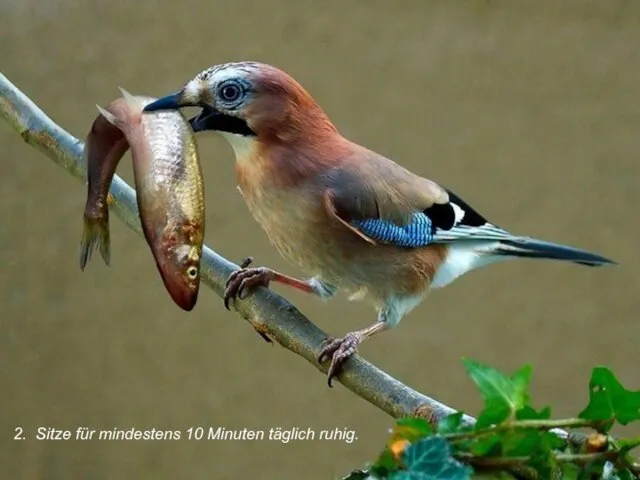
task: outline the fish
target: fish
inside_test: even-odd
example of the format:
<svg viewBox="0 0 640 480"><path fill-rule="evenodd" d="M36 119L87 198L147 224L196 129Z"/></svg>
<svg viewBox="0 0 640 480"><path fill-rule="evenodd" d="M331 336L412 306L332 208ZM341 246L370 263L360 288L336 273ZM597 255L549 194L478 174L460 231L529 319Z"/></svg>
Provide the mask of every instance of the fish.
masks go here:
<svg viewBox="0 0 640 480"><path fill-rule="evenodd" d="M203 176L194 133L190 123L180 111L142 112L144 107L156 98L132 94L120 87L122 96L103 108L96 104L99 113L86 139L84 154L88 172L88 187L84 213L80 252L80 269L84 270L94 250L98 250L106 265L110 265L109 189L118 164L126 152L131 149L134 179L139 213L144 236L153 256L166 290L177 305L185 311L191 311L197 302L200 283L201 260L205 233L205 199Z"/></svg>
<svg viewBox="0 0 640 480"><path fill-rule="evenodd" d="M83 152L84 162L87 167L88 192L85 206L80 258L80 267L83 271L94 249L98 249L105 264L109 266L111 257L110 246L109 211L108 207L110 186L120 160L129 149L129 145L122 131L112 124L102 115L98 114L85 141L85 146ZM106 109L117 109L122 100L115 100Z"/></svg>

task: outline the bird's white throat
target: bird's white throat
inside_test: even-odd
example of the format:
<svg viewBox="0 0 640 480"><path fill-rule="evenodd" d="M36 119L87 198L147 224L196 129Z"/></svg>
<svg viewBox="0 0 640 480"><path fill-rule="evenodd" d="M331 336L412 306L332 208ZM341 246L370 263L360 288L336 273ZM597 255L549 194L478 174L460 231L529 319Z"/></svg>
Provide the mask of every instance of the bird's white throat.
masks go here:
<svg viewBox="0 0 640 480"><path fill-rule="evenodd" d="M238 162L242 162L251 158L257 150L257 140L254 138L232 133L220 131L219 133L224 137L232 148Z"/></svg>

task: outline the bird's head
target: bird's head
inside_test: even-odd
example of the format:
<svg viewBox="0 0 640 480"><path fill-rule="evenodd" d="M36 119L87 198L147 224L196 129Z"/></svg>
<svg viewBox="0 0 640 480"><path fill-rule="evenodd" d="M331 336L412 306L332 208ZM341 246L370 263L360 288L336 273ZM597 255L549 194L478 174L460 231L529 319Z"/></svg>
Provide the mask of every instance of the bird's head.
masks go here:
<svg viewBox="0 0 640 480"><path fill-rule="evenodd" d="M299 83L286 73L274 66L255 62L236 62L213 66L201 72L183 86L179 91L161 98L147 105L144 111L168 110L191 106L202 107L201 113L189 121L195 132L210 130L217 131L232 137L238 136L260 140L286 142L305 135L317 135L322 132L336 132L335 128L314 100Z"/></svg>

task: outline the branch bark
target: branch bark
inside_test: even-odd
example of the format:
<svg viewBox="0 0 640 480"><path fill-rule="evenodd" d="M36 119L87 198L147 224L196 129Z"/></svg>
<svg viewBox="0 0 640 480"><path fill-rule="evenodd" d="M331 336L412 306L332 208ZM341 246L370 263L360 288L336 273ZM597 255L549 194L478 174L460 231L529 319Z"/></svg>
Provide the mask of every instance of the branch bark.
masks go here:
<svg viewBox="0 0 640 480"><path fill-rule="evenodd" d="M83 159L83 143L58 125L0 72L0 114L22 137L25 142L41 151L79 180L86 182L86 166ZM294 306L268 289L261 288L248 298L235 303L238 313L252 324L255 329L266 333L284 347L307 360L321 372L326 373L327 367L318 364L316 360L322 341L328 336L307 318ZM376 367L356 354L346 362L337 380L354 393L395 418L411 415L420 416L435 424L443 417L455 412L455 410L407 386ZM116 175L113 180L110 191L114 201L110 206L112 212L137 233L142 236L134 189ZM203 254L201 279L221 298L227 277L239 267L205 246ZM470 424L476 422L474 418L465 415L464 422ZM566 439L566 432L558 431Z"/></svg>

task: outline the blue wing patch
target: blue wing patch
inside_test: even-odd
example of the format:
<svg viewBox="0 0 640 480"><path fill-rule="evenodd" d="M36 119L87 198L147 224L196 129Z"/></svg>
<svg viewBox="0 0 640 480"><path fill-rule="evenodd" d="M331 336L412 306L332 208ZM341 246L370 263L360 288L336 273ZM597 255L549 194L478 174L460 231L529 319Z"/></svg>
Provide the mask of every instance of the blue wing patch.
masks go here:
<svg viewBox="0 0 640 480"><path fill-rule="evenodd" d="M379 219L354 220L350 223L367 236L376 241L395 245L401 247L415 248L425 246L431 243L433 239L433 224L429 217L423 213L415 212L410 222L404 226L399 226L391 222Z"/></svg>

